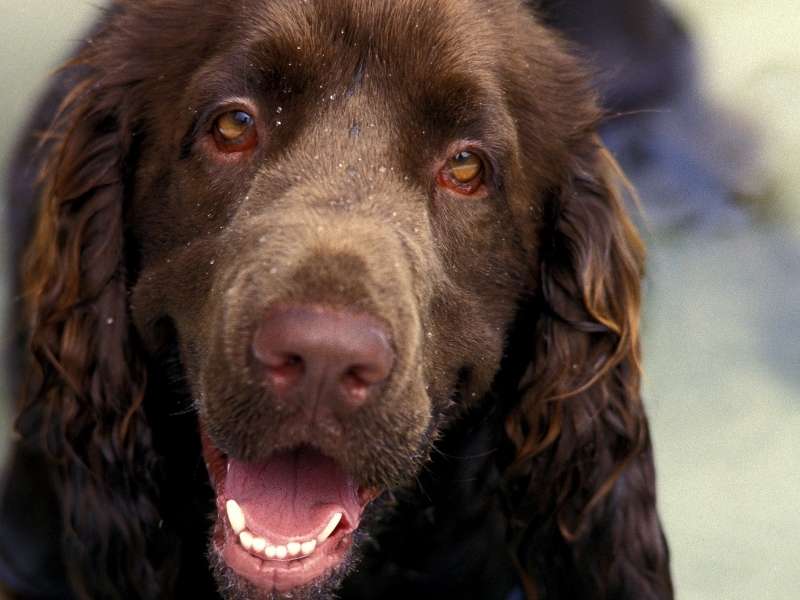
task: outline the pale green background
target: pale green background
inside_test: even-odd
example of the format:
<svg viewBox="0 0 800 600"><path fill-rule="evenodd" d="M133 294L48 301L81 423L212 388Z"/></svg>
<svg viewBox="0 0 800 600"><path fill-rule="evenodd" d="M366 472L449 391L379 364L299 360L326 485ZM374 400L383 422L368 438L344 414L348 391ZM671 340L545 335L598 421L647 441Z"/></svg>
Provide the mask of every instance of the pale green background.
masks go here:
<svg viewBox="0 0 800 600"><path fill-rule="evenodd" d="M661 510L671 544L679 600L794 600L800 597L800 44L800 5L795 1L673 0L672 4L687 17L700 48L707 91L716 102L751 119L760 135L763 161L755 188L769 191L760 200L768 215L751 228L726 227L689 234L651 232L647 306L644 319L647 397L656 447ZM5 162L14 131L19 127L46 77L96 9L82 0L0 1L0 161ZM0 448L9 424L0 415ZM0 287L8 277L0 272Z"/></svg>

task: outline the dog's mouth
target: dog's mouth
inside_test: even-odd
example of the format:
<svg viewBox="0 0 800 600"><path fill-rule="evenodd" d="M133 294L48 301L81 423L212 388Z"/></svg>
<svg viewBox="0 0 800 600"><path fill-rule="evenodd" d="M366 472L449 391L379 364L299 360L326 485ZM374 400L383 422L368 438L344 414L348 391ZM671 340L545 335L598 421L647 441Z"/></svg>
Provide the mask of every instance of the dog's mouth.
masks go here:
<svg viewBox="0 0 800 600"><path fill-rule="evenodd" d="M203 434L203 453L216 496L217 517L213 535L212 547L232 571L261 589L285 592L325 579L347 560L352 544L353 532L358 528L365 506L379 494L376 490L361 488L333 459L310 447L304 446L275 453L264 462L250 463L227 457Z"/></svg>

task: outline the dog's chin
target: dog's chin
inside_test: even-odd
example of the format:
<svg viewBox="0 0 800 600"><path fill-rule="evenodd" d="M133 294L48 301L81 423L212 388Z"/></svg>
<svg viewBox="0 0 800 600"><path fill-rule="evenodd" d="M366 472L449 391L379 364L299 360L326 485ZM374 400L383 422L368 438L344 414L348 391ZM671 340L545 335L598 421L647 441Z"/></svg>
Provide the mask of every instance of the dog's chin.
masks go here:
<svg viewBox="0 0 800 600"><path fill-rule="evenodd" d="M360 536L359 527L364 509L378 494L378 490L362 488L331 458L311 447L303 446L275 452L262 462L246 462L229 457L216 448L206 435L202 433L204 457L216 497L216 512L209 551L217 582L224 597L233 600L292 598L328 598L355 563L354 541Z"/></svg>
<svg viewBox="0 0 800 600"><path fill-rule="evenodd" d="M354 570L358 562L357 543L353 543L338 563L331 567L322 574L307 581L305 576L297 577L296 585L291 585L291 580L283 577L284 589L276 587L281 577L265 582L257 582L258 578L248 577L232 566L224 556L224 552L212 538L209 550L209 560L219 593L224 600L332 600L341 586L346 576ZM354 537L358 538L363 537L357 532Z"/></svg>

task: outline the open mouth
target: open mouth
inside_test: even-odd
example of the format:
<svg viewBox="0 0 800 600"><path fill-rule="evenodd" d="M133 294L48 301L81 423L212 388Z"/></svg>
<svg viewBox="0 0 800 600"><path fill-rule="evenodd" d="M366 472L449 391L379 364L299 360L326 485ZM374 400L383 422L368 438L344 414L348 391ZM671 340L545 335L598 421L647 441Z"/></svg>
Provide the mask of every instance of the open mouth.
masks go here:
<svg viewBox="0 0 800 600"><path fill-rule="evenodd" d="M376 492L361 488L333 459L310 447L305 446L275 453L264 462L248 463L224 456L203 433L203 453L216 496L217 517L213 537L213 548L235 573L262 589L286 592L324 578L345 562L352 544L352 534L357 528L366 505L377 496Z"/></svg>

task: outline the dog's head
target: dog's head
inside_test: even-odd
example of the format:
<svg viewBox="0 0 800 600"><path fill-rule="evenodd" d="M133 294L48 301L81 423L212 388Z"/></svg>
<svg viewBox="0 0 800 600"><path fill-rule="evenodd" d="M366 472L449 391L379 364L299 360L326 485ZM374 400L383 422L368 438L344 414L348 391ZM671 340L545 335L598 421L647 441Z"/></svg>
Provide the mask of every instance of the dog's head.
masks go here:
<svg viewBox="0 0 800 600"><path fill-rule="evenodd" d="M33 403L41 408L50 446L76 462L66 470L86 469L102 492L86 497L84 477L67 492L68 516L76 532L96 522L84 515L93 506L123 506L122 517L95 518L125 541L103 547L102 561L114 552L148 555L148 527L159 521L153 492L151 433L142 404L170 399L147 384L147 359L172 344L198 417L203 453L217 502L210 544L225 586L245 594L298 593L338 580L350 564L364 509L385 491L412 482L450 421L488 397L521 310L542 310L538 340L529 344L528 390L508 415L509 433L524 460L554 432L548 404L604 377L625 359L635 360L640 246L609 184L614 167L594 135L598 113L585 76L557 39L519 1L368 0L242 2L123 1L80 57L87 79L68 99L57 123L38 234L32 246L28 289L33 317L33 349L45 373ZM159 579L131 559L108 589L146 589Z"/></svg>

